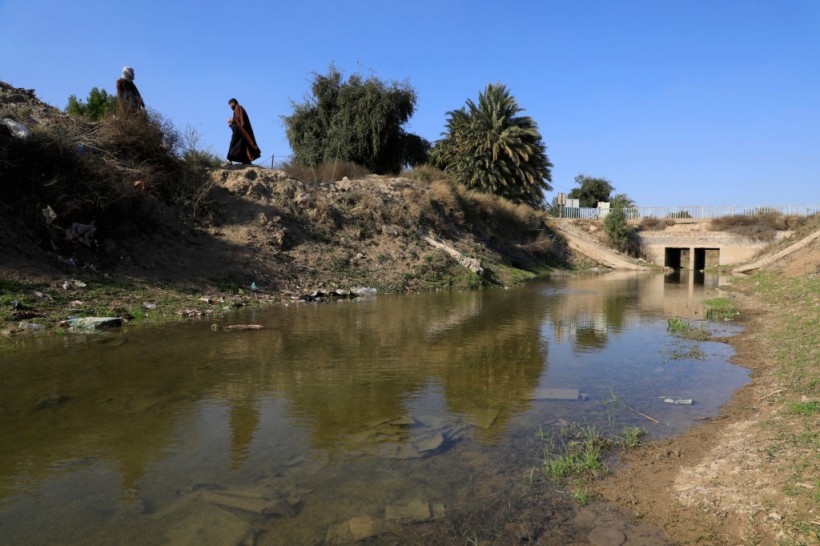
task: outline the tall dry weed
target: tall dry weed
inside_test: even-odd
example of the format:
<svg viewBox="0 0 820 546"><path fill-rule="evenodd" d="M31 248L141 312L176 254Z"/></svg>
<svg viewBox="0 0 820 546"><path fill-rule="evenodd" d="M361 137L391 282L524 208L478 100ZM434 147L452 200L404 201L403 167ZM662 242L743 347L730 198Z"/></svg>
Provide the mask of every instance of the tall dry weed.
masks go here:
<svg viewBox="0 0 820 546"><path fill-rule="evenodd" d="M409 171L403 171L400 175L400 177L428 183L432 183L438 181L449 181L450 179L449 175L442 170L427 164L415 166Z"/></svg>
<svg viewBox="0 0 820 546"><path fill-rule="evenodd" d="M431 182L429 189L429 199L433 206L438 207L441 212L447 217L459 223L464 220L464 212L457 190L450 182L439 179Z"/></svg>
<svg viewBox="0 0 820 546"><path fill-rule="evenodd" d="M547 224L548 212L536 209L524 204L517 204L501 197L490 194L475 192L470 192L465 208L471 221L483 223L495 233L505 237L520 237L529 233L533 236L535 230L544 228Z"/></svg>
<svg viewBox="0 0 820 546"><path fill-rule="evenodd" d="M665 229L665 228L676 224L675 220L670 218L644 217L641 221L639 225L640 229L660 231Z"/></svg>
<svg viewBox="0 0 820 546"><path fill-rule="evenodd" d="M542 232L539 232L533 241L519 245L519 248L532 255L539 257L548 257L554 255L556 251L556 243L554 238L546 233Z"/></svg>
<svg viewBox="0 0 820 546"><path fill-rule="evenodd" d="M346 177L350 179L357 179L365 177L371 173L364 167L347 161L331 161L324 162L316 166L311 166L290 162L283 163L282 168L288 175L298 180L309 182L335 182L341 180Z"/></svg>
<svg viewBox="0 0 820 546"><path fill-rule="evenodd" d="M390 212L386 207L386 203L371 192L359 189L350 193L347 198L352 204L350 211L351 218L368 230L372 231L384 223L390 221Z"/></svg>
<svg viewBox="0 0 820 546"><path fill-rule="evenodd" d="M809 221L806 217L794 215L787 215L774 211L765 211L752 215L730 215L710 220L710 229L714 231L725 231L751 239L766 242L770 242L775 239L778 231L796 230Z"/></svg>

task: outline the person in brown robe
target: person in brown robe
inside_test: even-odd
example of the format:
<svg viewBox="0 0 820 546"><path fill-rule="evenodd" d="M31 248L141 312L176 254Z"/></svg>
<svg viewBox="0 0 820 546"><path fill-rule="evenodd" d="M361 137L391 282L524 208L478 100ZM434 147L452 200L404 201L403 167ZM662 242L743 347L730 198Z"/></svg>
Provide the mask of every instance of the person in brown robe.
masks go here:
<svg viewBox="0 0 820 546"><path fill-rule="evenodd" d="M134 69L127 66L122 69L122 77L116 81L117 102L120 113L126 115L145 110L145 105L139 91L133 82L134 78Z"/></svg>
<svg viewBox="0 0 820 546"><path fill-rule="evenodd" d="M228 103L233 112L232 118L228 119L228 124L232 131L232 137L230 142L226 165L230 165L234 162L245 164L249 164L254 160L261 156L261 151L257 145L251 123L246 111L238 102L235 98L231 98Z"/></svg>

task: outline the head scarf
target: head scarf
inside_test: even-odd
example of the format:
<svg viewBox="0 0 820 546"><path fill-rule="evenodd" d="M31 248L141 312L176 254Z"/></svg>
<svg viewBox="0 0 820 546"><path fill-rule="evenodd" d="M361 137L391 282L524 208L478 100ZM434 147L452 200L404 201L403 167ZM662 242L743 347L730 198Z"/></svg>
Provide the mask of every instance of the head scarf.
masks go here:
<svg viewBox="0 0 820 546"><path fill-rule="evenodd" d="M130 67L126 66L122 68L122 77L127 80L129 81L133 81L134 79L134 69Z"/></svg>

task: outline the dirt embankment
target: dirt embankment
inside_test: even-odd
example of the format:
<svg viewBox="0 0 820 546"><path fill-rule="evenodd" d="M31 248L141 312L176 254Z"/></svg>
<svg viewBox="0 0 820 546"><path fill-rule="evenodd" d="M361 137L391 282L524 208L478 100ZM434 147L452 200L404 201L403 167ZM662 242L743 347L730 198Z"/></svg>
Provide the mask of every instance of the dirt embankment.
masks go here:
<svg viewBox="0 0 820 546"><path fill-rule="evenodd" d="M299 181L280 171L256 167L206 168L200 153L179 147L178 136L155 114L137 118L110 116L97 123L67 115L37 99L33 91L0 84L0 117L25 125L31 135L22 137L0 124L0 286L0 322L6 331L17 331L20 320L43 327L77 313L115 314L129 318L166 319L175 306L196 317L210 309L190 309L202 297L241 304L292 297L318 290L370 287L387 292L511 285L556 267L570 267L575 258L549 226L547 213L489 195L475 193L443 180L375 176L327 183Z"/></svg>
<svg viewBox="0 0 820 546"><path fill-rule="evenodd" d="M116 282L142 282L138 290L151 291L154 284L224 296L243 292L247 295L265 294L274 299L294 297L317 290L371 287L383 292L396 292L515 284L555 266L567 265L570 254L549 230L544 213L495 198L465 191L443 182L424 183L408 179L372 176L362 179L324 183L300 182L280 171L251 167L214 170L207 198L208 216L194 223L182 221L178 211L148 194L141 203L146 225L124 237L110 234L100 225L89 245L67 240L62 228L50 226L39 241L19 220L6 219L8 237L0 241L0 277L55 299L65 282L73 279L99 286ZM24 307L45 312L45 301L22 293ZM128 307L141 304L136 301L119 306L126 315L141 315ZM70 299L84 299L89 291L78 291ZM22 318L19 314L10 314L6 321ZM25 318L39 320L29 312Z"/></svg>

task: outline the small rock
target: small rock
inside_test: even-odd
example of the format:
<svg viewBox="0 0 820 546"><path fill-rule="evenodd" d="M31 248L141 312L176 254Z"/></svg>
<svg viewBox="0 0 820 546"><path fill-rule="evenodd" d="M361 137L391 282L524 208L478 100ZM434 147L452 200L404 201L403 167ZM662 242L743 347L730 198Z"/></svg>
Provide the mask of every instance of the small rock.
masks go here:
<svg viewBox="0 0 820 546"><path fill-rule="evenodd" d="M368 516L359 516L351 519L343 523L329 526L325 541L330 544L345 544L362 540L382 534L384 526L382 521L374 519Z"/></svg>
<svg viewBox="0 0 820 546"><path fill-rule="evenodd" d="M428 503L421 500L414 500L407 504L403 505L388 505L385 509L385 519L390 520L421 521L425 521L431 519L431 511Z"/></svg>
<svg viewBox="0 0 820 546"><path fill-rule="evenodd" d="M588 536L589 542L594 546L620 546L624 544L626 540L626 537L624 533L615 529L603 527L596 527Z"/></svg>
<svg viewBox="0 0 820 546"><path fill-rule="evenodd" d="M39 331L45 329L45 326L39 324L27 322L20 322L17 327L22 330L35 331Z"/></svg>
<svg viewBox="0 0 820 546"><path fill-rule="evenodd" d="M421 453L434 451L443 445L445 440L441 433L435 433L433 434L413 441L413 446Z"/></svg>
<svg viewBox="0 0 820 546"><path fill-rule="evenodd" d="M207 506L181 514L175 514L171 522L173 526L166 534L167 543L183 546L189 545L203 546L233 544L243 544L252 534L252 529L248 523L241 518L225 510L215 506Z"/></svg>
<svg viewBox="0 0 820 546"><path fill-rule="evenodd" d="M122 326L123 319L120 317L74 317L60 323L61 325L69 327L73 329L85 329L92 330L117 327Z"/></svg>
<svg viewBox="0 0 820 546"><path fill-rule="evenodd" d="M446 508L444 503L431 503L432 518L436 520L444 518L446 515Z"/></svg>
<svg viewBox="0 0 820 546"><path fill-rule="evenodd" d="M205 501L226 508L262 515L273 515L285 517L291 517L295 514L295 510L287 503L283 501L267 499L258 494L254 494L245 492L239 492L235 494L229 491L224 492L218 491L209 491L208 490L200 492L200 498Z"/></svg>

